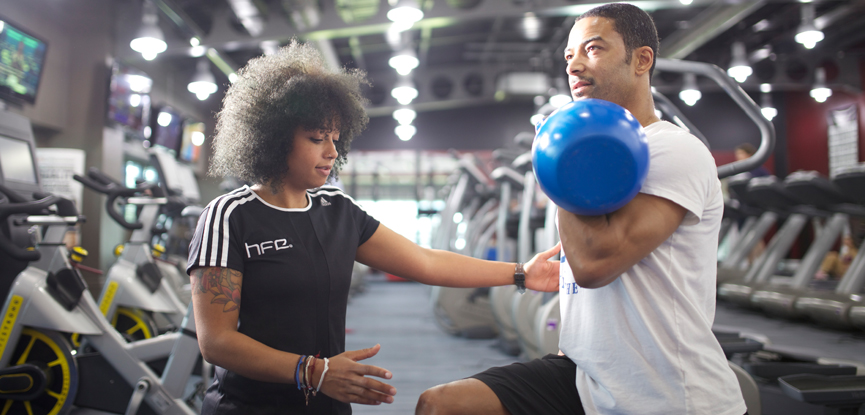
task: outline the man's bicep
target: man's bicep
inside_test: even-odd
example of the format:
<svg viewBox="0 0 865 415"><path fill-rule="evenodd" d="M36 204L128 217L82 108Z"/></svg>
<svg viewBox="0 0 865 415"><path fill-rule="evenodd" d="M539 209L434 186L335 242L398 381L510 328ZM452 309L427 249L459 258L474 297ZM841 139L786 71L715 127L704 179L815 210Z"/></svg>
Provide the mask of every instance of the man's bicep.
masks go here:
<svg viewBox="0 0 865 415"><path fill-rule="evenodd" d="M239 312L243 276L241 272L233 269L220 267L206 267L193 269L190 274L191 279L193 303L197 326L197 330L202 331L229 329L236 330Z"/></svg>

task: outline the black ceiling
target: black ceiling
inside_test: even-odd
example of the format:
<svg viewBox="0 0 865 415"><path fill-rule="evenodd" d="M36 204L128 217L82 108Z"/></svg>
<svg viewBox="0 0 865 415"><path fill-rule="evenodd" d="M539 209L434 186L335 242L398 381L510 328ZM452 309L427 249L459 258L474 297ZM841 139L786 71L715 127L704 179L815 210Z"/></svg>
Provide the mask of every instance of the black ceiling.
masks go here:
<svg viewBox="0 0 865 415"><path fill-rule="evenodd" d="M575 15L589 7L587 2L555 0L425 0L426 18L402 35L401 43L417 51L421 65L411 74L421 93L416 103L421 110L472 105L485 100L493 103L496 77L508 72L544 72L554 77L564 77L564 64L560 54ZM790 1L752 1L696 0L690 5L682 5L678 0L634 1L645 6L654 19L662 41L661 55L713 63L724 68L730 63L732 42L744 41L756 73L743 85L748 89L765 82L780 88L806 88L816 66L826 66L829 82L854 90L862 89L858 72L844 69L865 56L865 0L815 2L817 20L827 38L810 51L793 41L800 19L802 3ZM313 41L341 66L365 69L377 88L371 115L385 115L396 103L386 93L398 77L387 61L395 50L386 39L388 0L154 0L170 50L158 57L156 64L195 67L188 38L198 35L203 45L218 52L219 58L235 69L262 52L262 41L285 43L292 37ZM133 66L144 61L127 46L140 20L141 1L118 1L117 59ZM238 2L252 4L263 26L257 34L237 16ZM528 12L543 20L539 37L529 41L520 26ZM480 95L459 94L470 74L479 75L485 89ZM660 89L675 90L681 82L678 77L663 74L654 81ZM448 95L429 93L437 81L438 93L448 81L453 92ZM518 96L506 99L532 99ZM219 79L227 84L224 73Z"/></svg>

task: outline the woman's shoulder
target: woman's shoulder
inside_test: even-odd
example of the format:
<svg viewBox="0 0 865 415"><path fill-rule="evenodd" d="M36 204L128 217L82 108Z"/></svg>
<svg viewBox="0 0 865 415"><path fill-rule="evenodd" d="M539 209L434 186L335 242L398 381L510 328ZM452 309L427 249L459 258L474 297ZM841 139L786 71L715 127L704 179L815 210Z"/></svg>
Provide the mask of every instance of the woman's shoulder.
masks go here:
<svg viewBox="0 0 865 415"><path fill-rule="evenodd" d="M325 207L333 205L335 203L344 207L355 207L363 210L363 207L348 194L338 187L334 186L323 186L318 188L307 190L313 204Z"/></svg>
<svg viewBox="0 0 865 415"><path fill-rule="evenodd" d="M207 204L204 210L205 212L212 211L223 211L229 208L237 207L238 205L242 205L251 200L255 199L255 194L248 186L244 186L227 193L226 193L215 198Z"/></svg>

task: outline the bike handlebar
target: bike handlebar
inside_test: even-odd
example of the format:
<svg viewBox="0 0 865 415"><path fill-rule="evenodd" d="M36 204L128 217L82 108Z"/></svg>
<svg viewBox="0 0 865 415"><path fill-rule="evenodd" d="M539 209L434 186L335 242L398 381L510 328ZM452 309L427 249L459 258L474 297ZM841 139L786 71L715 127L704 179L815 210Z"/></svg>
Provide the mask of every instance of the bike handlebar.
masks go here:
<svg viewBox="0 0 865 415"><path fill-rule="evenodd" d="M92 166L88 171L87 176L72 175L74 179L90 189L108 196L106 203L106 208L109 215L119 224L125 228L131 230L141 229L144 225L138 221L130 223L114 208L115 201L119 198L125 199L155 187L155 185L143 185L133 188L127 188L117 181L111 178Z"/></svg>
<svg viewBox="0 0 865 415"><path fill-rule="evenodd" d="M65 201L71 203L71 201L53 195L49 195L36 201L6 203L0 204L0 223L5 222L10 215L17 214L30 214L32 215L41 213L51 205L59 205ZM41 252L34 250L27 250L16 245L2 232L0 232L0 249L6 253L11 257L18 260L30 262L39 260L41 257ZM3 188L2 191L10 200L19 200L22 198L14 192L8 192L8 189Z"/></svg>

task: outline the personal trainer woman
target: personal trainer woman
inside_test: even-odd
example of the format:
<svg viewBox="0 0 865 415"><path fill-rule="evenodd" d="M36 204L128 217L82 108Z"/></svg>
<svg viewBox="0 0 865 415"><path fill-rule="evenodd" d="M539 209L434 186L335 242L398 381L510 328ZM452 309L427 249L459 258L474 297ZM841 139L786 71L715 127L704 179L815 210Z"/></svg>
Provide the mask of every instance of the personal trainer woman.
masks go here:
<svg viewBox="0 0 865 415"><path fill-rule="evenodd" d="M351 414L350 403L375 404L394 402L395 388L368 376L390 379L392 375L386 369L357 363L378 353L380 346L345 352L345 324L348 290L354 261L426 284L460 287L496 286L514 283L516 264L478 260L449 252L422 248L380 224L338 188L323 187L345 162L350 142L368 123L359 86L366 81L361 71L328 71L314 48L293 41L274 55L256 58L239 72L239 79L229 88L218 116L211 175L232 175L253 184L214 199L202 213L191 245L187 270L192 277L194 310L200 348L205 359L217 366L216 377L206 394L202 414ZM559 250L558 246L524 264L527 287L548 292L558 285L559 262L548 260Z"/></svg>

